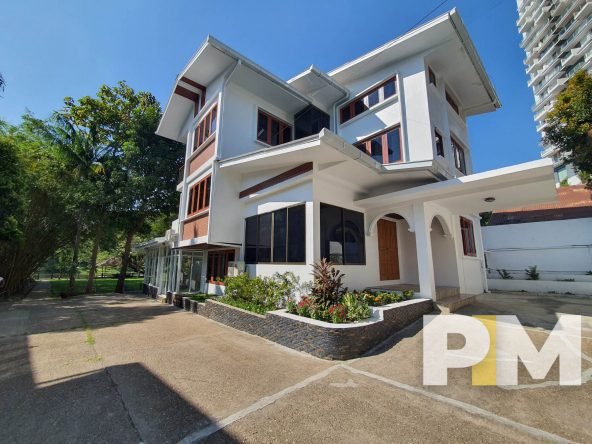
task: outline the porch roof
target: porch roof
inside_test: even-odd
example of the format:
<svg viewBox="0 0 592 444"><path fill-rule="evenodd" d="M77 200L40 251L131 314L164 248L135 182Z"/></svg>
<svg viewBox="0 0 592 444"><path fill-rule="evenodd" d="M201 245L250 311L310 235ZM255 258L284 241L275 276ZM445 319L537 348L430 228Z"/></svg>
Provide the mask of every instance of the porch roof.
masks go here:
<svg viewBox="0 0 592 444"><path fill-rule="evenodd" d="M349 182L351 186L358 187L364 192L375 187L390 185L396 189L413 184L418 185L445 179L446 173L435 160L427 160L401 163L394 165L383 165L361 151L342 138L327 129L324 129L318 134L279 145L264 148L237 156L220 160L220 167L241 174L250 174L271 169L288 168L307 162L314 162L317 169L336 176L352 178Z"/></svg>
<svg viewBox="0 0 592 444"><path fill-rule="evenodd" d="M373 196L355 201L357 206L368 209L408 205L416 203L425 203L429 202L443 206L458 214L475 214L480 212L491 211L528 204L534 204L552 202L556 200L555 180L553 174L553 164L551 158L534 161L439 182Z"/></svg>

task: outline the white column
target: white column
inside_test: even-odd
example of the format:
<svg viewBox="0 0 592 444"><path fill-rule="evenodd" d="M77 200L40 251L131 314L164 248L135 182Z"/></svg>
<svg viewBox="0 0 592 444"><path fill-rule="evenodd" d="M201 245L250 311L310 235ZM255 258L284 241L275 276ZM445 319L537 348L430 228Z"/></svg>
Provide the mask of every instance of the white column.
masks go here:
<svg viewBox="0 0 592 444"><path fill-rule="evenodd" d="M419 296L429 298L435 301L436 295L435 280L433 262L433 258L430 233L431 229L430 222L426 217L425 207L423 203L413 204L413 211L415 234L417 255L420 292Z"/></svg>

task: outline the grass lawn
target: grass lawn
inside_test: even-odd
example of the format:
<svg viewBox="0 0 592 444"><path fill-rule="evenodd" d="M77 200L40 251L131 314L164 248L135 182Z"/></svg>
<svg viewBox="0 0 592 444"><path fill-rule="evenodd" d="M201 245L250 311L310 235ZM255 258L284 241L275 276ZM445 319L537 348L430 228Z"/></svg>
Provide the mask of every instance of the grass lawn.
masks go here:
<svg viewBox="0 0 592 444"><path fill-rule="evenodd" d="M95 288L93 293L109 293L114 291L118 279L95 279L94 284ZM50 280L50 291L52 296L59 296L62 292L66 292L68 285L68 279L63 279L59 280ZM143 278L126 278L125 283L125 291L138 291L142 290L142 286ZM77 279L75 282L75 294L83 294L86 286L86 279Z"/></svg>

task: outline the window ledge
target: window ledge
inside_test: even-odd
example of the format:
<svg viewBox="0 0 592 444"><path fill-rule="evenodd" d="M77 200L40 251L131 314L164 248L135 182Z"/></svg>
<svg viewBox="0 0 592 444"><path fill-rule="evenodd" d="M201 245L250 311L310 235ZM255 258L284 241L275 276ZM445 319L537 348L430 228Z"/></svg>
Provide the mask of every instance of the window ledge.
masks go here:
<svg viewBox="0 0 592 444"><path fill-rule="evenodd" d="M209 212L210 207L203 209L199 212L188 216L181 222L186 222L194 220L204 216L208 214Z"/></svg>
<svg viewBox="0 0 592 444"><path fill-rule="evenodd" d="M380 110L397 101L399 97L398 93L381 102L377 104L343 123L340 123L338 127L343 128L371 113L372 112L376 112Z"/></svg>
<svg viewBox="0 0 592 444"><path fill-rule="evenodd" d="M190 161L197 157L201 152L203 152L206 147L214 140L216 136L216 132L207 137L208 138L191 153L187 160L188 161Z"/></svg>

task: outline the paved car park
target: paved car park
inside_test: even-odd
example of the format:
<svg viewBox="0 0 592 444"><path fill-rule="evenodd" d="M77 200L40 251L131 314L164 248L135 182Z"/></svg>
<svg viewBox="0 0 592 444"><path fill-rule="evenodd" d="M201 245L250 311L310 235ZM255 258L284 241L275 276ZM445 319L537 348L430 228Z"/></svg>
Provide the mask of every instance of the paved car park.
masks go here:
<svg viewBox="0 0 592 444"><path fill-rule="evenodd" d="M592 441L590 400L592 396L592 300L568 295L541 296L491 294L480 296L476 304L462 310L462 314L518 314L536 345L542 345L559 312L586 315L582 339L584 384L578 387L559 387L555 382L558 364L553 365L548 382L533 381L521 370L519 387L471 387L470 370L460 369L449 371L449 386L436 388L422 386L422 323L416 323L396 335L365 357L349 361L324 361L219 324L205 318L139 296L97 295L63 300L46 298L42 284L27 300L0 306L0 442L209 442L334 442L519 441Z"/></svg>

